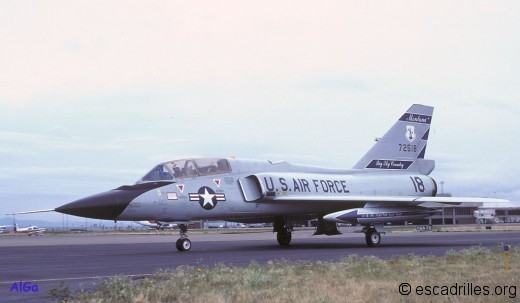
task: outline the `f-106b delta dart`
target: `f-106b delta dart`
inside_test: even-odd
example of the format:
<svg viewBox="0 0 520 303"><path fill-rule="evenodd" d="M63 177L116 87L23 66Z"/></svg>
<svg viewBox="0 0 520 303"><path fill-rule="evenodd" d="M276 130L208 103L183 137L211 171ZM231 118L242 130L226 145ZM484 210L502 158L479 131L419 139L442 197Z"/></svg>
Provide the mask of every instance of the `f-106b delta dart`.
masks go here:
<svg viewBox="0 0 520 303"><path fill-rule="evenodd" d="M389 130L351 169L333 169L296 165L285 162L255 161L230 158L193 158L169 161L157 165L133 185L125 185L112 190L81 199L56 208L57 212L83 217L100 219L138 221L151 220L179 224L180 236L175 245L179 251L189 251L192 243L187 236L188 222L199 220L223 220L246 223L262 223L271 222L279 244L285 246L290 244L293 230L291 222L297 219L317 219L317 228L315 234L335 235L340 233L337 228L337 223L353 223L362 225L367 245L376 247L380 244L385 222L391 222L422 219L437 213L438 209L432 209L422 206L426 202L457 204L468 202L508 202L501 199L457 197L436 197L437 183L428 175L434 170L434 161L424 159L432 120L433 107L415 104L410 107Z"/></svg>

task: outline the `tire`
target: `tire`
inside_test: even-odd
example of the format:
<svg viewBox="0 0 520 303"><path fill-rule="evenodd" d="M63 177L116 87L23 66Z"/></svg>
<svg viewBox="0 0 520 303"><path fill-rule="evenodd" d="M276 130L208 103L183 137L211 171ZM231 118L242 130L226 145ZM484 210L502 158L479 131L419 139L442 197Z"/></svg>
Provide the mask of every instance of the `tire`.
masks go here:
<svg viewBox="0 0 520 303"><path fill-rule="evenodd" d="M181 238L176 241L176 247L178 251L189 251L191 248L191 241L188 239L187 238L183 239Z"/></svg>
<svg viewBox="0 0 520 303"><path fill-rule="evenodd" d="M290 243L292 239L292 233L287 231L280 231L278 232L277 233L277 240L280 246L288 246Z"/></svg>
<svg viewBox="0 0 520 303"><path fill-rule="evenodd" d="M369 247L375 247L380 245L381 241L381 234L374 230L370 230L366 232L365 237L366 242Z"/></svg>

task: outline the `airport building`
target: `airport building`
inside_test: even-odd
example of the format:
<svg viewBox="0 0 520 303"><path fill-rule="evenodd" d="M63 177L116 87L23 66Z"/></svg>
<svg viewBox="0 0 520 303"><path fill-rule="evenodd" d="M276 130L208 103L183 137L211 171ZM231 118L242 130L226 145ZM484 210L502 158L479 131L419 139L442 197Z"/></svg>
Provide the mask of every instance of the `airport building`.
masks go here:
<svg viewBox="0 0 520 303"><path fill-rule="evenodd" d="M520 207L488 207L482 203L465 203L462 205L450 205L435 203L428 203L421 206L438 209L442 211L437 215L434 215L426 219L420 220L413 222L403 222L403 224L413 223L411 224L442 225L467 224L482 224L505 223L520 223ZM443 196L450 197L451 194L444 193L446 194L438 194L437 196Z"/></svg>
<svg viewBox="0 0 520 303"><path fill-rule="evenodd" d="M438 225L455 224L481 224L504 223L520 223L520 209L502 209L498 208L484 209L482 207L482 203L474 203L478 205L468 206L455 206L443 207L443 211L440 215L436 215L426 220L430 224ZM483 218L478 218L480 214Z"/></svg>

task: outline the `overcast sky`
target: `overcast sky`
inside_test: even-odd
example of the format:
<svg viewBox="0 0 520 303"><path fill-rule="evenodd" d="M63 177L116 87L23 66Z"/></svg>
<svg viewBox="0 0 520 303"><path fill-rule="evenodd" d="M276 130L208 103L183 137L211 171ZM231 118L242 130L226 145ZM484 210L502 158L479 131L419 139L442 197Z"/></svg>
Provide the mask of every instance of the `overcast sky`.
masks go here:
<svg viewBox="0 0 520 303"><path fill-rule="evenodd" d="M435 106L426 158L436 160L436 169L431 175L438 181L445 181L444 191L454 195L500 197L520 202L518 154L520 139L520 3L516 1L436 1L427 3L422 1L23 1L0 1L0 217L9 212L53 208L85 196L135 182L158 162L192 156L235 156L239 158L281 160L317 166L349 168L372 146L374 137L381 136L413 102ZM62 218L57 213L34 218Z"/></svg>

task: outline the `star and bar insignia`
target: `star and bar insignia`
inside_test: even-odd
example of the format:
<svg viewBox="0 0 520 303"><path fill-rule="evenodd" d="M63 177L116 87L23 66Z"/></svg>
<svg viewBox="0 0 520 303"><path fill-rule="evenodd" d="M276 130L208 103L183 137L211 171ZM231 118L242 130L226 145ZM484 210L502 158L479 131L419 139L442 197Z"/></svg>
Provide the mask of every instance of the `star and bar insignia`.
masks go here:
<svg viewBox="0 0 520 303"><path fill-rule="evenodd" d="M226 201L225 193L215 193L215 191L209 187L204 186L199 189L197 193L189 193L189 201L198 201L201 207L206 210L210 210L217 206L218 201Z"/></svg>

